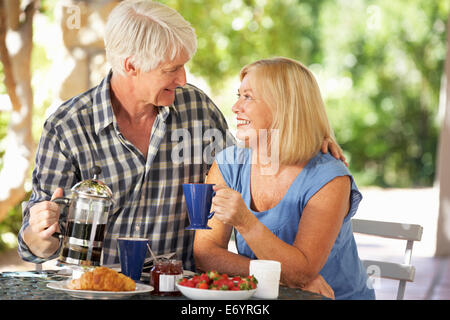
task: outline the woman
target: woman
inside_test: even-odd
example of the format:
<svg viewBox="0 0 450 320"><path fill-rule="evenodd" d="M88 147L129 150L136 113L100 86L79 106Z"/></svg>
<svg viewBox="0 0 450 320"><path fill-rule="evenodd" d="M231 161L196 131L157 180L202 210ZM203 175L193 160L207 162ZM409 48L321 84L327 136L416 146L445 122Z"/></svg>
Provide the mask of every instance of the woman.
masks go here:
<svg viewBox="0 0 450 320"><path fill-rule="evenodd" d="M248 148L230 147L218 154L205 182L216 184L212 210L216 212L210 223L212 230L197 230L194 243L194 254L197 267L203 270L213 269L230 274L248 275L250 259L268 259L282 262L281 282L290 287L297 287L321 293L339 299L375 299L374 290L367 287L367 275L359 258L351 227L351 218L355 213L362 197L345 165L330 155L320 152L323 137L333 137L318 86L311 72L299 62L285 58L274 58L255 62L243 68L240 75L241 85L238 91L238 100L232 109L238 122L236 135ZM233 227L236 234L236 243L239 254L235 254L227 250Z"/></svg>

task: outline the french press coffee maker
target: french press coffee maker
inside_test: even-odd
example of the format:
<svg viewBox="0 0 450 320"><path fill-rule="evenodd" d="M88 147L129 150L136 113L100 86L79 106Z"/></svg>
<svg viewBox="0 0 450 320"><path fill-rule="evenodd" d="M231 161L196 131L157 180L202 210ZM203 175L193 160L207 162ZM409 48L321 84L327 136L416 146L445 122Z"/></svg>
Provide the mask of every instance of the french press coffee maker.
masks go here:
<svg viewBox="0 0 450 320"><path fill-rule="evenodd" d="M101 168L95 165L93 179L81 181L72 187L72 194L71 199L62 197L52 200L55 202L69 207L66 229L63 239L62 247L58 261L62 263L79 266L99 266L101 258L102 248L110 206L113 202L111 189L103 183L96 179L101 172ZM62 236L58 234L52 235L56 237Z"/></svg>

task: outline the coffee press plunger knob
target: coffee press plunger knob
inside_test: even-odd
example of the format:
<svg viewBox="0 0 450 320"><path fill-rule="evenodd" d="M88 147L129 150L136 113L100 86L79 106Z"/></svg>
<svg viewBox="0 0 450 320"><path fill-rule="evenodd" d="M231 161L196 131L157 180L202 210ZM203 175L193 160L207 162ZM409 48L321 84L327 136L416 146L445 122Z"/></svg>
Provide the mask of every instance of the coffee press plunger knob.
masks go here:
<svg viewBox="0 0 450 320"><path fill-rule="evenodd" d="M93 178L94 180L98 179L98 175L100 175L102 170L101 169L99 166L95 165L93 168L93 172L94 176Z"/></svg>

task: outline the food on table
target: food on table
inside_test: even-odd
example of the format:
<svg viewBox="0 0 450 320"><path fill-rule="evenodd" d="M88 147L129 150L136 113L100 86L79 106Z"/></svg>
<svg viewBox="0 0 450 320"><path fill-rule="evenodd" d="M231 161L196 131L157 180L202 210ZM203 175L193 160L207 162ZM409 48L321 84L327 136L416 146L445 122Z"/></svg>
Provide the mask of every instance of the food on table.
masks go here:
<svg viewBox="0 0 450 320"><path fill-rule="evenodd" d="M155 262L150 274L150 284L154 289L151 294L159 296L180 296L181 293L176 286L176 282L183 277L183 272L182 263L180 260L170 259L169 260L163 259L159 259L155 261Z"/></svg>
<svg viewBox="0 0 450 320"><path fill-rule="evenodd" d="M80 278L71 280L68 285L68 289L79 290L108 291L134 291L136 288L136 283L130 278L114 270L110 269L106 267L96 267L94 270L83 273Z"/></svg>
<svg viewBox="0 0 450 320"><path fill-rule="evenodd" d="M252 275L245 277L238 276L230 277L226 274L221 274L214 270L203 273L199 275L196 275L191 278L183 278L178 281L178 284L184 286L194 288L214 290L229 290L233 291L248 290L256 289L258 282L256 278Z"/></svg>

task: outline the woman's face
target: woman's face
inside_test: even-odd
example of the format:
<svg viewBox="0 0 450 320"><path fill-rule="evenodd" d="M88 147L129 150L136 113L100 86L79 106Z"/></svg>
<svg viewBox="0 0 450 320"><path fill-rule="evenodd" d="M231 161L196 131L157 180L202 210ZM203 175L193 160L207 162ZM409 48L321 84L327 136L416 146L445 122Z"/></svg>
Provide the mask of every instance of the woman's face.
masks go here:
<svg viewBox="0 0 450 320"><path fill-rule="evenodd" d="M254 74L252 72L248 72L242 81L239 89L238 90L238 101L233 105L232 110L236 115L237 125L237 129L236 136L239 140L246 141L250 139L259 137L262 129L266 130L267 135L269 135L269 131L272 123L272 112L266 103L261 99L261 95L250 85L253 81Z"/></svg>

